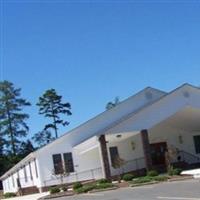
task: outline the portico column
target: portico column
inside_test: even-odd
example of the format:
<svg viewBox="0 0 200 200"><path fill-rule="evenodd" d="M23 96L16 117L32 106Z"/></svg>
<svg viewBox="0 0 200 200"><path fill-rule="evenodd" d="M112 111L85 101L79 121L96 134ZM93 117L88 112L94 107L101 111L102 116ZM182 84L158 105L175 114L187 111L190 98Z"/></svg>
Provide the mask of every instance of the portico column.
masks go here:
<svg viewBox="0 0 200 200"><path fill-rule="evenodd" d="M150 145L149 141L148 132L145 128L144 130L141 130L141 136L142 142L144 153L144 155L146 167L147 170L151 170L152 169L152 165L151 152Z"/></svg>
<svg viewBox="0 0 200 200"><path fill-rule="evenodd" d="M107 146L106 142L105 135L101 135L99 138L100 145L100 149L102 160L103 167L104 173L105 178L107 179L111 179L111 175L109 161L108 157Z"/></svg>

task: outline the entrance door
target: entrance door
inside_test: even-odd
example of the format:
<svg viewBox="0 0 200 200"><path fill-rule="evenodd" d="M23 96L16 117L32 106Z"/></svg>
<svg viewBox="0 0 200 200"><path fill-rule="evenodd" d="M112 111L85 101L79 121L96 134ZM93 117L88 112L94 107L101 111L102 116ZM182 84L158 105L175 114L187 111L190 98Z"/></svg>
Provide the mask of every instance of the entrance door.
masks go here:
<svg viewBox="0 0 200 200"><path fill-rule="evenodd" d="M151 154L152 162L153 166L156 166L165 165L165 151L167 150L167 146L166 142L162 142L160 143L156 143L150 144L151 150Z"/></svg>

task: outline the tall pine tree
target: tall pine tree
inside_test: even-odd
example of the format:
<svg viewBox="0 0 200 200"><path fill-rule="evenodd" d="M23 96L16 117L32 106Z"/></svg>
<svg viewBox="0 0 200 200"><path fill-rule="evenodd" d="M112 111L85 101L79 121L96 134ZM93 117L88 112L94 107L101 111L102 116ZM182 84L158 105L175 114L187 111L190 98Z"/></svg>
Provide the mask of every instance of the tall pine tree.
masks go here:
<svg viewBox="0 0 200 200"><path fill-rule="evenodd" d="M69 124L69 122L61 119L60 115L62 114L66 115L70 115L72 114L70 110L71 110L71 106L70 103L62 103L62 96L58 95L55 90L56 89L52 89L45 91L45 92L40 98L39 96L39 101L37 104L39 107L39 114L41 114L48 118L52 119L52 123L47 124L44 129L45 130L49 129L50 128L54 130L55 132L55 138L59 137L58 136L58 125L62 125L65 126Z"/></svg>
<svg viewBox="0 0 200 200"><path fill-rule="evenodd" d="M30 106L30 103L24 99L19 96L21 96L20 91L21 93L21 89L19 88L16 89L12 83L8 81L3 81L1 82L0 83L0 123L1 131L0 135L3 136L4 141L7 146L7 150L13 155L16 155L19 148L20 140L27 135L29 129L26 123L26 121L29 117L29 115L25 113L22 112L22 109L27 106Z"/></svg>
<svg viewBox="0 0 200 200"><path fill-rule="evenodd" d="M43 130L35 134L32 138L32 139L34 142L35 143L39 146L37 147L41 147L49 143L55 139L53 138L51 132L48 130Z"/></svg>

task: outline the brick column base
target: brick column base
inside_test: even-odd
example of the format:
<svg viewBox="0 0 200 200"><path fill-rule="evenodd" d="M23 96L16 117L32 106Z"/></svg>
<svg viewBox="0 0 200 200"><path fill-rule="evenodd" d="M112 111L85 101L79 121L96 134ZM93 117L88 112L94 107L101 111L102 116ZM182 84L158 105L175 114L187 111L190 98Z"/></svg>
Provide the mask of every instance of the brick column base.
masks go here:
<svg viewBox="0 0 200 200"><path fill-rule="evenodd" d="M107 179L111 179L111 175L109 161L108 157L107 146L105 138L105 135L101 135L99 138L101 153L103 161L103 168L106 180Z"/></svg>
<svg viewBox="0 0 200 200"><path fill-rule="evenodd" d="M152 169L152 165L151 152L149 140L148 135L148 131L145 129L141 131L141 136L142 142L144 153L144 155L146 167L147 170L151 170Z"/></svg>

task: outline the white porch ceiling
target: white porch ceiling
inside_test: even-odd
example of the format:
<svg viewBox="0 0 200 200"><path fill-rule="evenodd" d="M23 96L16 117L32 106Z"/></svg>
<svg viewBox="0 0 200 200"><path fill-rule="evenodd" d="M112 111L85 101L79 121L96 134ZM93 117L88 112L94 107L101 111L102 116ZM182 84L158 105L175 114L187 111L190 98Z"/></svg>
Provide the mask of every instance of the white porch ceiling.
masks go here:
<svg viewBox="0 0 200 200"><path fill-rule="evenodd" d="M169 126L174 128L181 129L189 131L200 131L200 109L192 108L193 107L188 107L178 112L174 115L164 121L159 124L161 125Z"/></svg>
<svg viewBox="0 0 200 200"><path fill-rule="evenodd" d="M108 134L106 135L106 139L107 141L118 142L124 140L125 140L140 133L140 131L135 131L131 132L127 132L115 133Z"/></svg>

